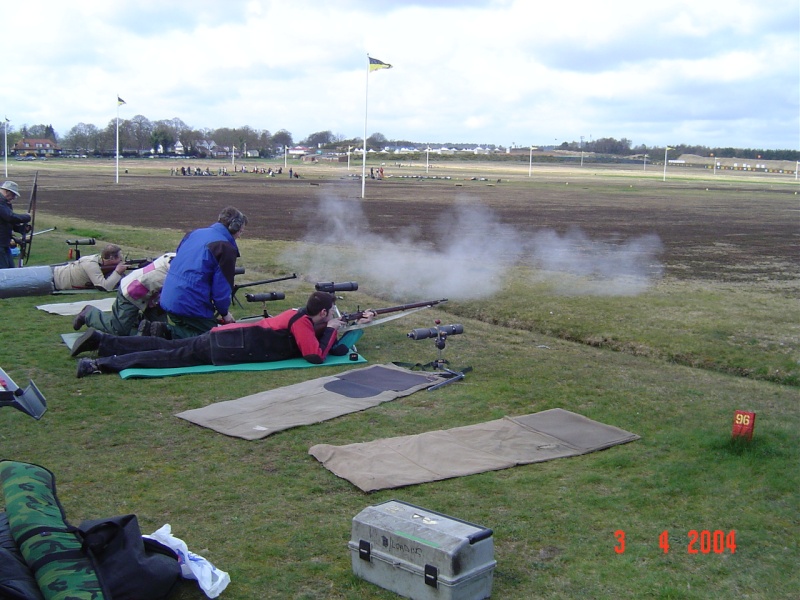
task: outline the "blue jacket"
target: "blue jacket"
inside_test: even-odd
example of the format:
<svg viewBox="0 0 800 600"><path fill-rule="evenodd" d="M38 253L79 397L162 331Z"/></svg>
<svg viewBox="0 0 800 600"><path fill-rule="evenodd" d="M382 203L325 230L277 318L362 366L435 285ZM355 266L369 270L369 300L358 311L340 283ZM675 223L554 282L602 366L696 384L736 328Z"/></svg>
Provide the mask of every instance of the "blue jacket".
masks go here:
<svg viewBox="0 0 800 600"><path fill-rule="evenodd" d="M229 312L233 288L236 262L239 252L234 238L223 224L216 223L208 227L195 230L185 236L178 247L163 286L160 303L167 312L187 317L213 318L216 310L222 317Z"/></svg>

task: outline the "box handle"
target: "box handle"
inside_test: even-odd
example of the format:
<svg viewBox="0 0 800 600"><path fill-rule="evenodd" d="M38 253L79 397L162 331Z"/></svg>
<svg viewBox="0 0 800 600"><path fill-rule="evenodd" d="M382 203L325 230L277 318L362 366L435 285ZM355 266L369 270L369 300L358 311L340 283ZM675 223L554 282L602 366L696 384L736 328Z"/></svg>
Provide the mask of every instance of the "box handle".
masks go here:
<svg viewBox="0 0 800 600"><path fill-rule="evenodd" d="M360 559L365 561L370 562L371 558L371 544L366 540L359 540L359 555Z"/></svg>
<svg viewBox="0 0 800 600"><path fill-rule="evenodd" d="M467 538L470 544L471 545L488 538L493 535L493 530L489 528L485 528L480 531L469 535Z"/></svg>
<svg viewBox="0 0 800 600"><path fill-rule="evenodd" d="M425 584L434 588L438 588L438 569L434 566L426 563L424 570L424 580Z"/></svg>

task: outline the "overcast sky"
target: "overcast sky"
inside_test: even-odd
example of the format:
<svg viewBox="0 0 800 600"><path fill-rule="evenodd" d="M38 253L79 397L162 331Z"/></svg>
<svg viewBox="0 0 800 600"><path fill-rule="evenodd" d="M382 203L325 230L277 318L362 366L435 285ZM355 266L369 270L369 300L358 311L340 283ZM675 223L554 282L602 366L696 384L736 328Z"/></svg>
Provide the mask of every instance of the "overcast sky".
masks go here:
<svg viewBox="0 0 800 600"><path fill-rule="evenodd" d="M248 126L273 132L286 128L297 142L314 132L329 130L347 138L363 136L367 117L367 136L379 131L389 140L441 143L452 142L529 146L612 137L630 139L633 145L699 144L714 147L800 149L800 4L797 0L747 1L674 0L659 2L636 0L422 0L418 1L360 0L35 0L3 3L3 81L0 108L16 130L24 124L52 124L61 137L80 122L104 128L117 115L117 94L127 102L119 110L120 119L142 115L153 121L178 117L194 129ZM367 75L367 54L394 66Z"/></svg>

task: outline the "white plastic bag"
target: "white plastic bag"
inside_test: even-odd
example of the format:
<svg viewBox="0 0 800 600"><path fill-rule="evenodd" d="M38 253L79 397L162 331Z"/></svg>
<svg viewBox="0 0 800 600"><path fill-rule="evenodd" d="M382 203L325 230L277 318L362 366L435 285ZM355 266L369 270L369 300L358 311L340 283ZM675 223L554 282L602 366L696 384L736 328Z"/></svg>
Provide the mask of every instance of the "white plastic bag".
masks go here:
<svg viewBox="0 0 800 600"><path fill-rule="evenodd" d="M217 568L206 559L190 551L184 541L172 535L170 524L165 524L151 535L147 536L169 547L178 555L183 578L188 579L195 579L208 598L216 598L227 586L231 581L228 573Z"/></svg>

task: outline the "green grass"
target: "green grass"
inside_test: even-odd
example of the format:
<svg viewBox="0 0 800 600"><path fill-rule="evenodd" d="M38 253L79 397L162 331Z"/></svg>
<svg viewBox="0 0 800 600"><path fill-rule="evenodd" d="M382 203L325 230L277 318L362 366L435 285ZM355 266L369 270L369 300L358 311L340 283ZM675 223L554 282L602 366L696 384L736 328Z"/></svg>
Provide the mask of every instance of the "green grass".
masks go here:
<svg viewBox="0 0 800 600"><path fill-rule="evenodd" d="M465 324L465 334L449 339L445 355L454 367L473 367L464 381L312 426L294 428L255 442L226 437L174 417L177 412L329 374L333 369L201 375L153 380L122 380L114 376L75 379L75 365L58 336L71 330L71 319L36 310L36 305L74 297L46 297L0 300L5 324L0 364L20 386L32 378L48 400L48 413L38 422L10 408L0 409L0 445L3 458L34 462L53 470L70 521L135 512L147 533L169 522L174 534L232 576L223 598L389 599L397 596L353 577L347 545L351 520L363 507L395 498L493 528L495 548L494 598L794 598L800 583L797 572L800 481L797 302L754 285L705 285L668 280L636 298L566 298L520 278L519 288L506 290L488 303L455 303L368 330L358 349L371 362L426 362L437 356L431 340L412 342L405 337L410 328L430 326L434 318ZM316 443L343 444L466 425L558 407L640 434L638 441L588 455L366 495L321 467L307 452ZM176 246L182 231L146 231L39 215L36 229L57 225L59 231L36 237L35 262L45 264L66 260L65 238L90 236L119 243L131 257ZM243 241L248 280L289 272L277 259L288 244ZM687 550L690 531L736 531L736 552L690 554ZM758 415L752 444L731 442L734 410L752 410ZM311 289L308 281L287 281L287 300L273 310L299 304ZM204 598L194 583L186 583L175 597L182 600ZM344 305L381 303L358 291L345 297ZM625 554L615 553L617 529L625 531ZM669 531L670 553L659 549L659 534Z"/></svg>

